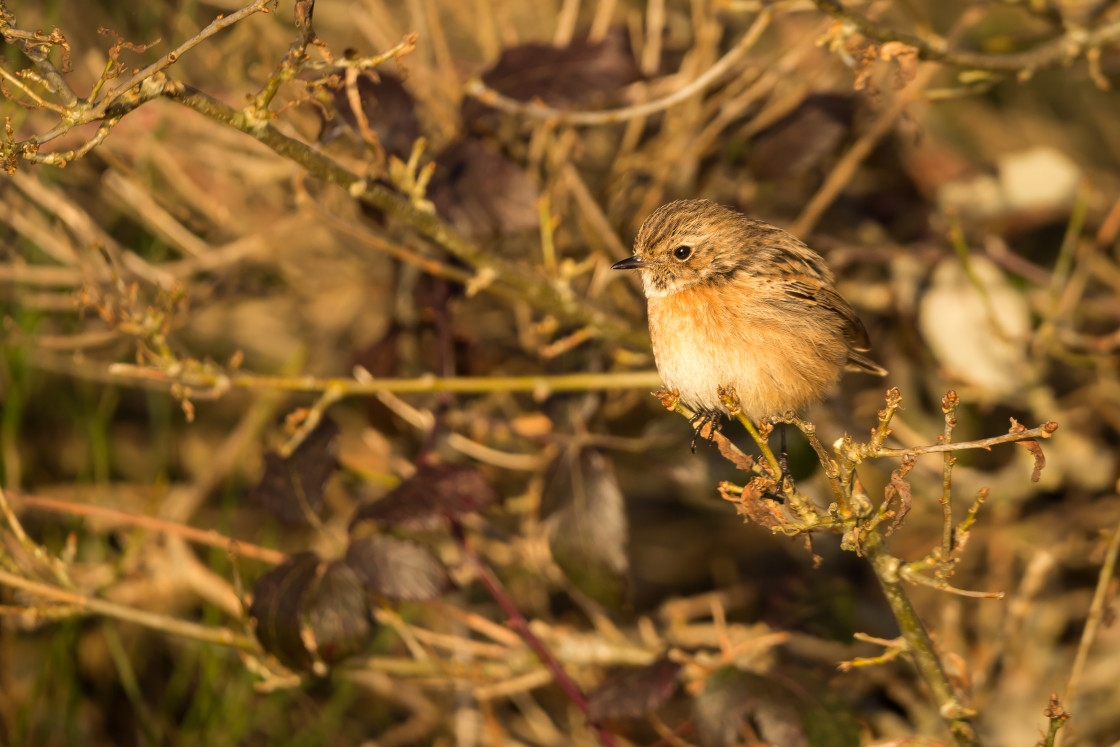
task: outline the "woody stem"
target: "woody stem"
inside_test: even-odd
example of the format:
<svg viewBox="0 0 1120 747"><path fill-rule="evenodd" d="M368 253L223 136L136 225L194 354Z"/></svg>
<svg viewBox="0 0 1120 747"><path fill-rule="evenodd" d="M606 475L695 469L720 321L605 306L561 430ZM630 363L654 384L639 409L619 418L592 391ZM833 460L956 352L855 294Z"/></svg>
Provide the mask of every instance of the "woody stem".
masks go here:
<svg viewBox="0 0 1120 747"><path fill-rule="evenodd" d="M979 747L979 742L968 718L970 711L957 697L925 627L919 618L903 587L900 574L901 562L887 552L882 536L876 531L871 531L864 537L861 549L877 576L893 614L897 621L911 659L934 696L939 711L959 747Z"/></svg>

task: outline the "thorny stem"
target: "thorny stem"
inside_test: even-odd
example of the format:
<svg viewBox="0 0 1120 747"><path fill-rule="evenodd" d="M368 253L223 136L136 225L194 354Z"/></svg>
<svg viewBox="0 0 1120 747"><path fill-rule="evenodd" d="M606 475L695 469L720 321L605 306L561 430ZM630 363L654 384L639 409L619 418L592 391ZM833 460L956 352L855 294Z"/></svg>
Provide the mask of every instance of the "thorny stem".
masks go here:
<svg viewBox="0 0 1120 747"><path fill-rule="evenodd" d="M862 553L867 558L879 581L893 614L897 621L911 659L932 693L940 713L960 747L978 747L979 743L968 719L974 714L961 703L953 689L926 629L914 609L903 585L900 573L900 561L888 553L880 533L872 531L863 536Z"/></svg>
<svg viewBox="0 0 1120 747"><path fill-rule="evenodd" d="M476 575L496 602L501 606L507 617L507 622L534 652L551 672L557 683L576 707L580 710L598 735L600 742L606 747L613 747L616 743L613 735L598 724L590 721L587 698L580 688L567 674L560 663L544 643L531 629L527 620L498 579L482 561L468 542L462 525L454 519L451 523L452 533L461 551L473 567Z"/></svg>
<svg viewBox="0 0 1120 747"><path fill-rule="evenodd" d="M954 553L960 550L988 492L980 489L964 520L957 526L957 545L953 545L952 513L949 504L951 488L952 450L989 447L996 444L1050 437L1058 427L1053 421L1028 431L1012 421L1012 429L1007 435L961 443L951 443L959 397L950 390L942 401L946 424L937 444L900 449L882 447L891 432L890 423L902 400L897 387L887 391L886 407L878 413L879 421L867 443L857 443L847 434L834 445L835 461L815 437L815 428L790 414L770 420L796 423L809 438L836 494L850 499L854 492L856 466L865 459L888 456L904 458L900 466L893 474L884 499L876 509L850 511L843 517L830 508L831 522L814 522L799 515L799 520L778 526L800 534L817 531L843 531L842 548L857 552L868 561L876 575L900 628L902 645L932 693L940 715L960 747L972 747L979 744L970 720L976 714L957 697L928 633L908 597L904 582L920 583L955 594L981 598L1002 598L1002 593L977 592L953 588L946 583ZM904 479L922 453L944 453L942 488L944 527L939 545L923 560L905 564L886 549L884 522L893 516L896 525L909 505L909 486ZM761 448L764 444L757 430L739 411L733 394L720 390L725 406L740 419ZM747 509L741 512L767 526L765 515ZM1041 466L1041 453L1035 443L1032 450L1036 457L1036 475ZM1110 556L1102 575L1109 575L1115 558ZM935 578L924 576L921 571L930 567L936 568ZM746 491L740 490L732 495L746 496ZM874 659L856 663L869 665ZM812 504L800 497L811 509Z"/></svg>

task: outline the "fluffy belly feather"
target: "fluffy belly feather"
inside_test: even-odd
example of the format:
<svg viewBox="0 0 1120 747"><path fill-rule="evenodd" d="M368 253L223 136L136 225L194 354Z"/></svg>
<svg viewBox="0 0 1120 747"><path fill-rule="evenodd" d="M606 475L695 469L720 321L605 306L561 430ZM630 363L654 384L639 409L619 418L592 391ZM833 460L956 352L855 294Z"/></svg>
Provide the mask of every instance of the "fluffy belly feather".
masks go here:
<svg viewBox="0 0 1120 747"><path fill-rule="evenodd" d="M682 402L691 408L726 411L718 396L720 387L734 387L744 412L753 420L789 410L798 410L819 397L836 381L847 354L845 343L836 333L822 332L820 324L813 324L811 308L806 314L796 314L758 292L744 292L740 286L732 295L719 286L697 286L669 296L649 299L650 331L657 367L667 388L679 390ZM723 302L730 296L737 300L731 304Z"/></svg>

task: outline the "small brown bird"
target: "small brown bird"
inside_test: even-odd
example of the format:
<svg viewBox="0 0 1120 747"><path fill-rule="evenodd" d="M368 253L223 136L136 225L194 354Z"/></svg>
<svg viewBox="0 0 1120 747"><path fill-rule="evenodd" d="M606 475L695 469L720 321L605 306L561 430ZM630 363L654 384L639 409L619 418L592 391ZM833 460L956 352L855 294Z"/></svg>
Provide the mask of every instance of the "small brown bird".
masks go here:
<svg viewBox="0 0 1120 747"><path fill-rule="evenodd" d="M818 254L788 232L706 200L687 200L668 203L648 216L635 241L635 255L614 264L612 269L640 269L648 307L650 332L657 367L667 389L678 390L682 402L702 417L698 427L727 411L719 396L720 387L734 387L743 411L751 420L802 408L821 397L847 369L885 376L886 370L861 354L870 348L867 332L849 304L836 292L833 275Z"/></svg>

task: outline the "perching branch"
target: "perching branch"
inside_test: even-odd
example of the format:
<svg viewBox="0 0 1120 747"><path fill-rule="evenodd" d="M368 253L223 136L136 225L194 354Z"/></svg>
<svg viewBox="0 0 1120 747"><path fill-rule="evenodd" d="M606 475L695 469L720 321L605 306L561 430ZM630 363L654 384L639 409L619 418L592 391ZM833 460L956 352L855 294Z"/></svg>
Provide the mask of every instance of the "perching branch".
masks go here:
<svg viewBox="0 0 1120 747"><path fill-rule="evenodd" d="M856 28L863 36L877 43L899 42L915 48L922 59L941 62L962 68L1014 74L1025 77L1043 69L1067 64L1090 50L1098 49L1120 42L1120 19L1114 19L1089 29L1070 28L1063 34L1027 51L996 54L974 52L950 48L944 38L927 39L883 25L849 9L838 0L813 0L814 4L823 11Z"/></svg>

